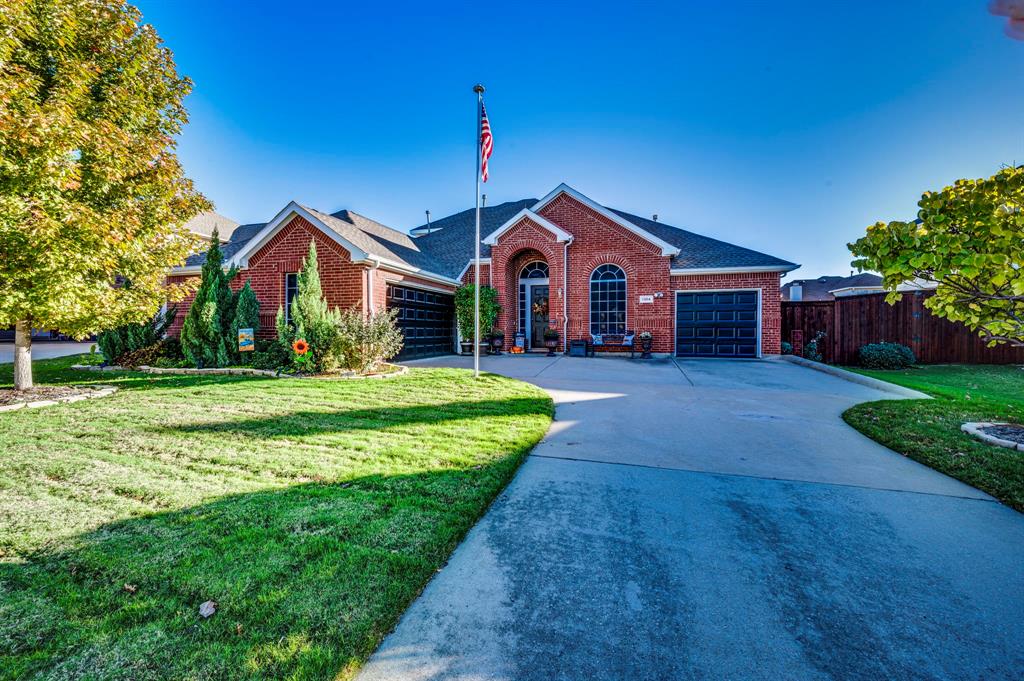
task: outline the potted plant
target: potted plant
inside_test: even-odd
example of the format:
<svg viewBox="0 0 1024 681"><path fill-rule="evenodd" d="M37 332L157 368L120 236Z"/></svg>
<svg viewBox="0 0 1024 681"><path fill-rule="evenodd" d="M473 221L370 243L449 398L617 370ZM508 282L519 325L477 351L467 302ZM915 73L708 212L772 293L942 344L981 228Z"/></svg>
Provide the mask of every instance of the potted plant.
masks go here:
<svg viewBox="0 0 1024 681"><path fill-rule="evenodd" d="M494 354L501 355L504 342L504 333L502 329L498 328L493 328L491 336L491 344Z"/></svg>
<svg viewBox="0 0 1024 681"><path fill-rule="evenodd" d="M549 327L544 330L543 337L544 346L548 349L547 357L555 357L555 350L558 346L559 342L559 334L557 330Z"/></svg>
<svg viewBox="0 0 1024 681"><path fill-rule="evenodd" d="M474 315L475 284L467 284L456 289L455 296L455 310L458 329L461 337L460 346L463 355L472 355L475 332ZM495 327L501 307L498 301L497 290L483 285L480 289L480 329L487 329ZM479 342L484 351L489 344L482 337Z"/></svg>
<svg viewBox="0 0 1024 681"><path fill-rule="evenodd" d="M641 359L651 359L651 350L653 342L653 334L649 331L642 331L637 337L640 343L640 347L642 352Z"/></svg>

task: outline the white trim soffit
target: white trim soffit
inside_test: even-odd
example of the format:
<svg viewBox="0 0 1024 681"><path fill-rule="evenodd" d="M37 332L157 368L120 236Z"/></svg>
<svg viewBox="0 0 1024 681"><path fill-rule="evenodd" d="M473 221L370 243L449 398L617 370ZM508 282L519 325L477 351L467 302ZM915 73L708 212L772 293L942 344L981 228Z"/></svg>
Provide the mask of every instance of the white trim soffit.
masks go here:
<svg viewBox="0 0 1024 681"><path fill-rule="evenodd" d="M732 274L749 273L772 272L778 273L787 272L797 269L800 265L778 265L774 266L755 266L733 267L709 268L672 268L669 275L680 276L706 275L709 274Z"/></svg>
<svg viewBox="0 0 1024 681"><path fill-rule="evenodd" d="M565 184L563 183L531 207L531 211L538 212L560 195L564 193L570 196L616 224L636 234L661 249L661 256L674 256L680 254L680 249L665 241L625 219Z"/></svg>

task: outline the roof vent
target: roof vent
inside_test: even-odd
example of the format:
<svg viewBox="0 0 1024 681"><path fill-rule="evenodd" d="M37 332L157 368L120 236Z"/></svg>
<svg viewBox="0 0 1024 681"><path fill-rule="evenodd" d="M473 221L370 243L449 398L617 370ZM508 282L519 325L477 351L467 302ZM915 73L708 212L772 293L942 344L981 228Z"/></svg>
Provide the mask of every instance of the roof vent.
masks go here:
<svg viewBox="0 0 1024 681"><path fill-rule="evenodd" d="M487 195L482 193L481 198L481 205L482 207L486 207Z"/></svg>
<svg viewBox="0 0 1024 681"><path fill-rule="evenodd" d="M658 214L653 214L652 218L654 222L658 222Z"/></svg>

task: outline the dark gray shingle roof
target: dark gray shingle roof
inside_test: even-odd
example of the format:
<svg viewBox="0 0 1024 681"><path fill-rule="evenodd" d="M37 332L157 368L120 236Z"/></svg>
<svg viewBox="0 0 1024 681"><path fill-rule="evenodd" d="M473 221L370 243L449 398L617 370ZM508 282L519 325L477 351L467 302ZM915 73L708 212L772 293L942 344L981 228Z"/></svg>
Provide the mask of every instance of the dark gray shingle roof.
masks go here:
<svg viewBox="0 0 1024 681"><path fill-rule="evenodd" d="M849 276L823 276L816 279L804 279L791 281L784 285L781 292L783 300L790 300L790 291L793 286L798 284L802 286L801 299L805 301L818 301L835 299L829 291L850 287L880 287L882 283L882 276L870 273L860 273Z"/></svg>
<svg viewBox="0 0 1024 681"><path fill-rule="evenodd" d="M655 221L637 216L615 209L609 209L630 222L680 249L680 253L672 258L672 267L683 269L700 268L763 267L798 267L794 263L766 254Z"/></svg>
<svg viewBox="0 0 1024 681"><path fill-rule="evenodd" d="M236 253L265 227L267 223L251 223L253 224L240 225L232 232L230 242L221 245L221 248L225 261ZM186 267L202 266L206 260L206 250L189 256L186 261Z"/></svg>

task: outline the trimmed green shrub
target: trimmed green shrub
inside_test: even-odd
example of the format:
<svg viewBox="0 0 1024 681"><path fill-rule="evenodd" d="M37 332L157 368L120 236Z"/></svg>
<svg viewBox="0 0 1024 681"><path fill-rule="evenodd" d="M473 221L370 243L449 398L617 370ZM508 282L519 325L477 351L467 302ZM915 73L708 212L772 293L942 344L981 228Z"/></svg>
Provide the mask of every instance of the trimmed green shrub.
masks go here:
<svg viewBox="0 0 1024 681"><path fill-rule="evenodd" d="M457 323L462 342L472 342L475 330L474 326L475 284L466 284L456 289L454 302ZM498 301L498 295L496 289L488 286L482 286L480 290L480 328L483 335L496 325L501 306Z"/></svg>
<svg viewBox="0 0 1024 681"><path fill-rule="evenodd" d="M782 340L781 345L781 354L785 355L789 355L793 354L793 347L791 343Z"/></svg>
<svg viewBox="0 0 1024 681"><path fill-rule="evenodd" d="M389 310L368 315L364 315L356 308L340 313L335 342L333 350L339 363L343 368L361 373L368 372L399 353L404 343L404 338L396 322L398 310Z"/></svg>
<svg viewBox="0 0 1024 681"><path fill-rule="evenodd" d="M240 363L247 364L252 360L252 352L238 352L238 329L251 328L254 334L259 331L259 302L248 281L246 283L238 293L236 299L234 318L231 325L231 333L232 353Z"/></svg>
<svg viewBox="0 0 1024 681"><path fill-rule="evenodd" d="M826 338L827 334L822 331L817 332L812 340L805 344L803 351L803 357L809 360L817 362L824 362L824 357L821 348L822 341Z"/></svg>
<svg viewBox="0 0 1024 681"><path fill-rule="evenodd" d="M162 340L167 330L173 323L176 317L177 309L173 307L165 311L160 312L147 322L127 324L97 334L97 344L107 363L119 365L123 357L128 354L153 345Z"/></svg>
<svg viewBox="0 0 1024 681"><path fill-rule="evenodd" d="M863 345L858 350L858 360L860 365L866 368L877 369L901 369L906 368L916 363L916 357L910 348L902 344L886 342Z"/></svg>
<svg viewBox="0 0 1024 681"><path fill-rule="evenodd" d="M235 296L228 283L238 274L238 269L234 267L226 273L223 268L223 255L220 249L218 232L215 228L202 270L201 282L183 325L180 337L184 357L196 368L225 367L231 359L234 342L228 340L234 315Z"/></svg>
<svg viewBox="0 0 1024 681"><path fill-rule="evenodd" d="M330 309L323 295L319 274L315 242L311 242L309 251L297 277L297 292L290 307L291 323L286 321L283 308L277 309L276 326L279 341L288 352L292 354L292 345L297 340L305 340L308 344L312 358L309 369L316 372L329 371L338 367L337 355L332 350L335 343L340 315L337 309Z"/></svg>

